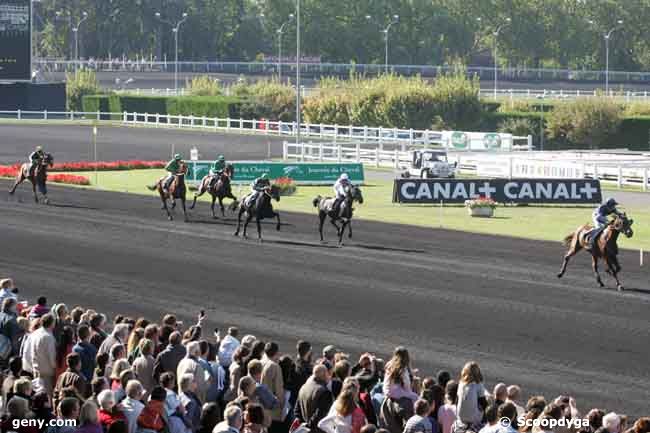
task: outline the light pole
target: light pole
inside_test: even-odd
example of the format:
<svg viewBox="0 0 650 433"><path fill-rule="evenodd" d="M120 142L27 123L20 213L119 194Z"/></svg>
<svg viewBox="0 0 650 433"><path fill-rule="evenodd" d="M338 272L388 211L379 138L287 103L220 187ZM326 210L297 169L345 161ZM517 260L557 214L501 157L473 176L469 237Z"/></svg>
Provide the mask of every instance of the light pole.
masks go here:
<svg viewBox="0 0 650 433"><path fill-rule="evenodd" d="M498 98L497 97L498 89L498 37L502 29L511 23L511 18L506 18L506 22L497 27L493 33L494 41L494 99ZM482 18L478 17L477 21L481 22Z"/></svg>
<svg viewBox="0 0 650 433"><path fill-rule="evenodd" d="M88 19L88 13L84 11L83 14L82 12L83 17L72 30L74 35L75 41L75 73L77 72L79 64L79 56L78 47L79 31L80 25L86 20Z"/></svg>
<svg viewBox="0 0 650 433"><path fill-rule="evenodd" d="M617 22L617 26L611 28L608 32L603 34L605 40L606 52L606 61L605 82L605 94L609 96L609 44L612 34L617 30L619 26L623 24L623 20L618 19ZM589 20L589 23L593 25L595 22L593 20Z"/></svg>
<svg viewBox="0 0 650 433"><path fill-rule="evenodd" d="M399 15L393 15L392 20L382 32L384 33L385 39L385 74L388 74L389 52L389 32L392 26L395 24L399 23Z"/></svg>
<svg viewBox="0 0 650 433"><path fill-rule="evenodd" d="M301 57L301 45L300 22L300 0L296 0L296 144L300 144L301 112L301 75L300 71Z"/></svg>
<svg viewBox="0 0 650 433"><path fill-rule="evenodd" d="M295 17L295 14L290 14L288 20L281 25L277 31L279 43L278 56L278 73L279 81L282 82L282 50L283 34L285 26L292 22Z"/></svg>
<svg viewBox="0 0 650 433"><path fill-rule="evenodd" d="M178 40L180 27L188 18L188 13L182 13L182 19L174 25L173 23L168 21L161 18L160 12L156 12L155 15L157 19L166 24L172 26L172 32L174 33L175 41L175 62L174 83L174 87L176 94L178 91Z"/></svg>
<svg viewBox="0 0 650 433"><path fill-rule="evenodd" d="M107 49L108 53L109 62L111 61L112 57L111 53L112 49L113 41L113 27L110 23L111 22L115 22L115 19L120 12L120 8L116 8L108 17L107 21L105 22L109 22L109 31L108 50Z"/></svg>

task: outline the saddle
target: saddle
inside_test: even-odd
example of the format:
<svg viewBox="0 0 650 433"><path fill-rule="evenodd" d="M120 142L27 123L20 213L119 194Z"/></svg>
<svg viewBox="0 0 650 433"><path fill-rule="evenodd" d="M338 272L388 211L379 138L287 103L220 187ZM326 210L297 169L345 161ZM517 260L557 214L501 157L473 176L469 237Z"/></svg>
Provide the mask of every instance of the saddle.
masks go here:
<svg viewBox="0 0 650 433"><path fill-rule="evenodd" d="M591 251L593 247L594 246L595 246L598 240L603 233L606 227L605 225L605 227L597 228L592 228L589 232L585 233L584 238L585 241L588 246L587 250Z"/></svg>

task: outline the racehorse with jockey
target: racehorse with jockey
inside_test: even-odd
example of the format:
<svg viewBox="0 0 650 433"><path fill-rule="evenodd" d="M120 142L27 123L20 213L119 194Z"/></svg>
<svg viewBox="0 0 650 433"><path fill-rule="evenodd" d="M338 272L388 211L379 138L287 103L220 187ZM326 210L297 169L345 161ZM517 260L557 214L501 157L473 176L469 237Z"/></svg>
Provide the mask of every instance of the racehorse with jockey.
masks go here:
<svg viewBox="0 0 650 433"><path fill-rule="evenodd" d="M267 173L263 173L260 177L256 178L251 184L251 192L246 200L249 205L255 202L261 193L265 191L271 184L269 177Z"/></svg>
<svg viewBox="0 0 650 433"><path fill-rule="evenodd" d="M210 181L210 187L213 188L220 177L223 173L226 167L226 160L223 155L219 155L213 164L209 171L209 175L212 177Z"/></svg>
<svg viewBox="0 0 650 433"><path fill-rule="evenodd" d="M215 211L215 204L218 198L221 215L225 217L225 209L223 203L223 198L229 198L233 200L230 206L230 210L235 210L238 205L237 198L232 194L231 180L234 174L234 165L226 163L224 155L219 155L210 168L209 173L202 179L197 191L194 196L194 199L190 209L194 209L196 205L197 199L207 192L212 196L211 209L213 218L217 218Z"/></svg>
<svg viewBox="0 0 650 433"><path fill-rule="evenodd" d="M184 162L181 154L175 154L172 160L169 161L165 167L165 169L168 173L166 177L163 182L163 189L165 193L169 193L169 188L173 180L175 175L180 174L182 170L184 170L186 166Z"/></svg>
<svg viewBox="0 0 650 433"><path fill-rule="evenodd" d="M251 193L239 204L238 222L235 236L239 235L243 216L246 215L243 227L243 236L247 238L247 227L250 221L254 218L256 222L258 238L262 242L261 226L260 221L267 218L275 218L277 221L276 230L280 231L281 225L279 213L273 210L272 201L280 201L280 192L277 185L272 185L270 180L268 174L264 173L251 183Z"/></svg>
<svg viewBox="0 0 650 433"><path fill-rule="evenodd" d="M352 184L347 173L342 173L333 187L335 194L334 198L323 197L319 195L312 202L314 206L318 209L319 221L319 228L320 240L324 242L323 231L323 226L326 219L329 216L331 223L337 230L337 235L339 239L339 245L342 245L342 239L346 229L349 231L349 237L352 237L351 221L353 217L353 202L363 203L363 196L360 188ZM341 223L340 227L337 223L337 220Z"/></svg>
<svg viewBox="0 0 650 433"><path fill-rule="evenodd" d="M45 153L43 147L39 145L35 149L29 156L29 161L21 166L15 181L9 192L10 196L14 194L17 187L26 180L31 181L34 196L34 200L38 203L37 188L44 197L44 203L50 203L47 194L47 175L48 167L53 167L53 158L51 154Z"/></svg>

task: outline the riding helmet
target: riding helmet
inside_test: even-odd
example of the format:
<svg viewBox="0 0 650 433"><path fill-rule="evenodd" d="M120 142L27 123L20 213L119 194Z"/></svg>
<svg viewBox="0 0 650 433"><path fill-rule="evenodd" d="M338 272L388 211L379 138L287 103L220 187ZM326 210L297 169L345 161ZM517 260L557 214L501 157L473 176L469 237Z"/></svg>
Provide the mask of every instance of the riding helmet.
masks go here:
<svg viewBox="0 0 650 433"><path fill-rule="evenodd" d="M225 157L223 155L219 155L218 158L219 161L225 161Z"/></svg>
<svg viewBox="0 0 650 433"><path fill-rule="evenodd" d="M175 154L174 157L174 159L178 161L182 160L182 155L180 154Z"/></svg>
<svg viewBox="0 0 650 433"><path fill-rule="evenodd" d="M260 177L262 179L268 179L268 175L267 173L263 173Z"/></svg>
<svg viewBox="0 0 650 433"><path fill-rule="evenodd" d="M40 145L39 144L36 148L36 151L39 152L43 151L43 147Z"/></svg>
<svg viewBox="0 0 650 433"><path fill-rule="evenodd" d="M606 203L607 205L611 207L619 205L619 203L613 198L609 198Z"/></svg>
<svg viewBox="0 0 650 433"><path fill-rule="evenodd" d="M349 177L347 173L342 173L340 177L340 180L349 180Z"/></svg>

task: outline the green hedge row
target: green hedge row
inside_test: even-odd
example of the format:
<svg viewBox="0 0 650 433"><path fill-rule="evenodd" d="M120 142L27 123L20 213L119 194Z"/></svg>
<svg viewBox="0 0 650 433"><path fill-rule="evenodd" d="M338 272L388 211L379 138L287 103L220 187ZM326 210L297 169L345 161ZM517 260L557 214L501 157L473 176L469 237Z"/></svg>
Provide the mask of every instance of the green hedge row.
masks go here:
<svg viewBox="0 0 650 433"><path fill-rule="evenodd" d="M241 101L237 98L217 96L217 97L190 96L184 97L158 97L123 95L88 95L83 97L82 102L83 112L108 112L115 113L130 112L169 115L187 115L225 118L226 117L236 118L240 116ZM103 116L104 120L110 116Z"/></svg>
<svg viewBox="0 0 650 433"><path fill-rule="evenodd" d="M609 136L603 148L627 148L631 150L644 151L650 151L650 116L635 116L633 117L623 117L620 126L615 134ZM530 125L529 134L533 135L535 144L538 148L540 144L540 131L545 130L547 114L522 112L493 112L485 115L481 126L481 130L490 132L502 130L502 126L512 121L526 120ZM550 139L544 134L544 150L583 149L587 146L583 144ZM543 121L543 127L539 126Z"/></svg>

